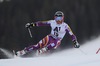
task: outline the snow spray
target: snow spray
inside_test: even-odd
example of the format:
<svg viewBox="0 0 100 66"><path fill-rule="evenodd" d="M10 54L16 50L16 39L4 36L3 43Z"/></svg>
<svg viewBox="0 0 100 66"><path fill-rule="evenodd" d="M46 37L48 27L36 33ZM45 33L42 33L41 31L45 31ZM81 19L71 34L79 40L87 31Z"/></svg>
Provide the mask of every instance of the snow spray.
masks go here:
<svg viewBox="0 0 100 66"><path fill-rule="evenodd" d="M0 50L5 56L9 58L13 58L13 54L9 51L3 48L0 48Z"/></svg>

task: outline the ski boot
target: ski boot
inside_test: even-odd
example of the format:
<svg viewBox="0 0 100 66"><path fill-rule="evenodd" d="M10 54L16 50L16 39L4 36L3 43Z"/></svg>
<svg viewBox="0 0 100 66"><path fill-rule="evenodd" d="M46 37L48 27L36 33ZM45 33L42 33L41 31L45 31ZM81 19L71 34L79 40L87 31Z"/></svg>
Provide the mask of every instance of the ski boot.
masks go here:
<svg viewBox="0 0 100 66"><path fill-rule="evenodd" d="M24 50L20 50L22 51L18 51L14 54L18 57L22 56L26 54L26 51Z"/></svg>

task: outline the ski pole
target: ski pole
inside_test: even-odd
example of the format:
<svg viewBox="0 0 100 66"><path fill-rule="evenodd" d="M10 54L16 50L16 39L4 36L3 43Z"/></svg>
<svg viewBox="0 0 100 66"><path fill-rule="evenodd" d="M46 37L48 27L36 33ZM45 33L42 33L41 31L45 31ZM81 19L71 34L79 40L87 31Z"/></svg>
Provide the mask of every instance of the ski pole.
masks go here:
<svg viewBox="0 0 100 66"><path fill-rule="evenodd" d="M78 48L80 52L81 52L86 55L88 54L86 53L82 50L83 49Z"/></svg>
<svg viewBox="0 0 100 66"><path fill-rule="evenodd" d="M100 49L100 48L99 48L96 53L97 55L99 53Z"/></svg>
<svg viewBox="0 0 100 66"><path fill-rule="evenodd" d="M29 33L31 38L32 38L32 34L30 28L28 28Z"/></svg>

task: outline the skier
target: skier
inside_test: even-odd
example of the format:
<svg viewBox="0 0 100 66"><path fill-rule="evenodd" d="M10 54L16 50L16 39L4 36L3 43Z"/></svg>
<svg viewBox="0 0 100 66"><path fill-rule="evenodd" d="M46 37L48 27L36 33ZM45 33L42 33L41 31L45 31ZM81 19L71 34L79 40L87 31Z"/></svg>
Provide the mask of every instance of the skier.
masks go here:
<svg viewBox="0 0 100 66"><path fill-rule="evenodd" d="M34 45L27 47L26 48L22 50L17 52L17 55L20 56L21 56L27 53L28 52L32 51L33 50L38 50L39 53L43 53L49 51L47 50L55 49L61 44L61 40L62 40L66 33L66 32L70 35L75 48L79 48L80 46L75 35L74 35L72 31L68 25L68 23L67 25L64 21L64 16L63 12L59 11L57 11L54 16L54 20L50 20L45 22L41 21L36 22L32 23L28 23L24 26L26 26L26 28L31 28L35 26L50 26L51 28L51 33L38 42L36 45Z"/></svg>

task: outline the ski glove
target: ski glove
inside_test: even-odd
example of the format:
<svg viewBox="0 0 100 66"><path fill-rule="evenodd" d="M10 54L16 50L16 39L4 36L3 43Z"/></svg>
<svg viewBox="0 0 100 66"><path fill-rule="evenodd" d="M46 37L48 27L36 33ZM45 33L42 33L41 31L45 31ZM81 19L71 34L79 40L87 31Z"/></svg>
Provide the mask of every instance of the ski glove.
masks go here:
<svg viewBox="0 0 100 66"><path fill-rule="evenodd" d="M24 26L27 28L31 28L36 25L33 23L28 23Z"/></svg>
<svg viewBox="0 0 100 66"><path fill-rule="evenodd" d="M76 40L72 41L74 42L74 46L75 48L79 48L80 46L80 45Z"/></svg>

